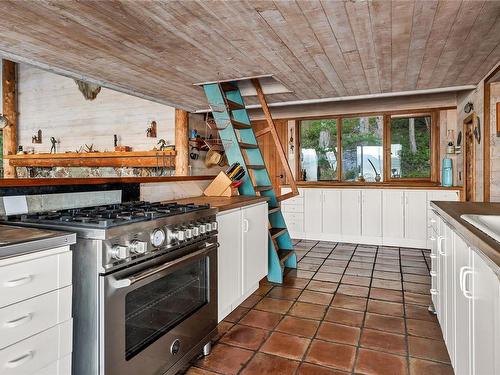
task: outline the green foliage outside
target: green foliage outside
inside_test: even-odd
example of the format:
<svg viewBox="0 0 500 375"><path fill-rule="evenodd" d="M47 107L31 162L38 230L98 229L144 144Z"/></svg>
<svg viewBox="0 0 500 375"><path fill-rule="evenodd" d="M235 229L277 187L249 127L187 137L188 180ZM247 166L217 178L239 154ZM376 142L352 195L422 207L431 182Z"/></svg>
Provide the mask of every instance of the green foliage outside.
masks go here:
<svg viewBox="0 0 500 375"><path fill-rule="evenodd" d="M431 121L430 117L414 117L414 136L416 148L415 153L411 149L410 135L409 128L409 118L391 119L391 144L401 144L401 150L398 155L401 163L401 178L429 178L431 174L430 157L430 127Z"/></svg>
<svg viewBox="0 0 500 375"><path fill-rule="evenodd" d="M367 120L367 124L363 125L360 117L342 118L342 166L343 180L355 180L359 173L359 169L357 157L357 146L382 146L383 138L383 121L382 117L369 117L364 119ZM381 173L380 169L377 173Z"/></svg>
<svg viewBox="0 0 500 375"><path fill-rule="evenodd" d="M327 152L334 152L337 160L337 119L322 119L320 120L314 120L302 121L300 130L301 132L301 148L306 149L315 149L318 157L318 180L333 180L337 179L337 168L331 168L329 160L327 158ZM330 131L330 141L327 147L320 147L320 134L322 130Z"/></svg>
<svg viewBox="0 0 500 375"><path fill-rule="evenodd" d="M391 124L391 144L401 144L401 150L398 155L392 155L392 159L399 158L401 171L400 178L430 178L430 117L417 117L414 122L414 137L416 149L414 153L411 148L409 118L392 119ZM342 118L342 164L343 173L342 180L355 180L359 172L357 157L357 146L383 146L383 118L379 116L367 117L367 123L359 117ZM337 168L332 168L327 157L327 152L334 152L337 161L337 119L320 119L316 120L309 120L300 122L301 149L315 149L318 157L318 180L337 180ZM329 131L330 136L327 146L320 144L320 135L323 130ZM382 166L379 166L378 173L382 174Z"/></svg>

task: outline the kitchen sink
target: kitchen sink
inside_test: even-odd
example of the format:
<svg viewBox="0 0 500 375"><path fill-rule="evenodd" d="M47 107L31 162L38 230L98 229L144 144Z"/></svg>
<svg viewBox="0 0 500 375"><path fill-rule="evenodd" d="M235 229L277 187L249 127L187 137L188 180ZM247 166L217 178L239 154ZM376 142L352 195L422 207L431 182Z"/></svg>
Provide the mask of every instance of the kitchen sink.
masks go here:
<svg viewBox="0 0 500 375"><path fill-rule="evenodd" d="M500 215L483 215L469 214L461 215L461 218L468 222L486 234L494 239L498 242L500 242Z"/></svg>

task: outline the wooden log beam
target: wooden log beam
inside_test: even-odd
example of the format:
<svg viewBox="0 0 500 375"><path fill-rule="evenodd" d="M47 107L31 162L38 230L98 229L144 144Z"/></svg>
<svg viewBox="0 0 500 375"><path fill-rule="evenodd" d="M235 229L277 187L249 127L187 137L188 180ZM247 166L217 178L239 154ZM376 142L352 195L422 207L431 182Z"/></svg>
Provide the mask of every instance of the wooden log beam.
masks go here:
<svg viewBox="0 0 500 375"><path fill-rule="evenodd" d="M3 155L15 155L17 151L17 107L16 78L16 63L8 60L2 60L2 111L8 122L7 126L3 130ZM4 173L4 178L16 178L16 169L9 165L9 161L4 159L3 161Z"/></svg>
<svg viewBox="0 0 500 375"><path fill-rule="evenodd" d="M175 170L175 176L187 176L189 173L189 116L188 112L180 109L175 109L175 145L176 149Z"/></svg>

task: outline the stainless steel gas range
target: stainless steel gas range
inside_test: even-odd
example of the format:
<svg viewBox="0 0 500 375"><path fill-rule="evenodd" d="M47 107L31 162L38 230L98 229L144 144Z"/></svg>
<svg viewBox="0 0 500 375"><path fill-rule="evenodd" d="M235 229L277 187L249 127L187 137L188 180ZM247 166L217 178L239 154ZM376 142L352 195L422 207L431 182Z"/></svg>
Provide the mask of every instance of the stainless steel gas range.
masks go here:
<svg viewBox="0 0 500 375"><path fill-rule="evenodd" d="M73 375L175 374L202 350L208 354L217 323L217 236L216 209L206 206L134 202L121 204L9 217L7 221L20 225L66 230L77 233L77 243L73 250L73 306L74 328Z"/></svg>

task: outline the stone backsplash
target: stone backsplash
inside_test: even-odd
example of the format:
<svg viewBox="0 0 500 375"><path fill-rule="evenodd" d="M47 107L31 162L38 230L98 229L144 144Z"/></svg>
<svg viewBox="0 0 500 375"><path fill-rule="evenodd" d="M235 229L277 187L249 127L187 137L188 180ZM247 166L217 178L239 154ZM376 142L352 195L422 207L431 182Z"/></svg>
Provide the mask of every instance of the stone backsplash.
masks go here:
<svg viewBox="0 0 500 375"><path fill-rule="evenodd" d="M18 178L87 178L110 177L146 177L169 176L174 175L174 169L153 167L149 168L133 167L17 167L16 169Z"/></svg>

